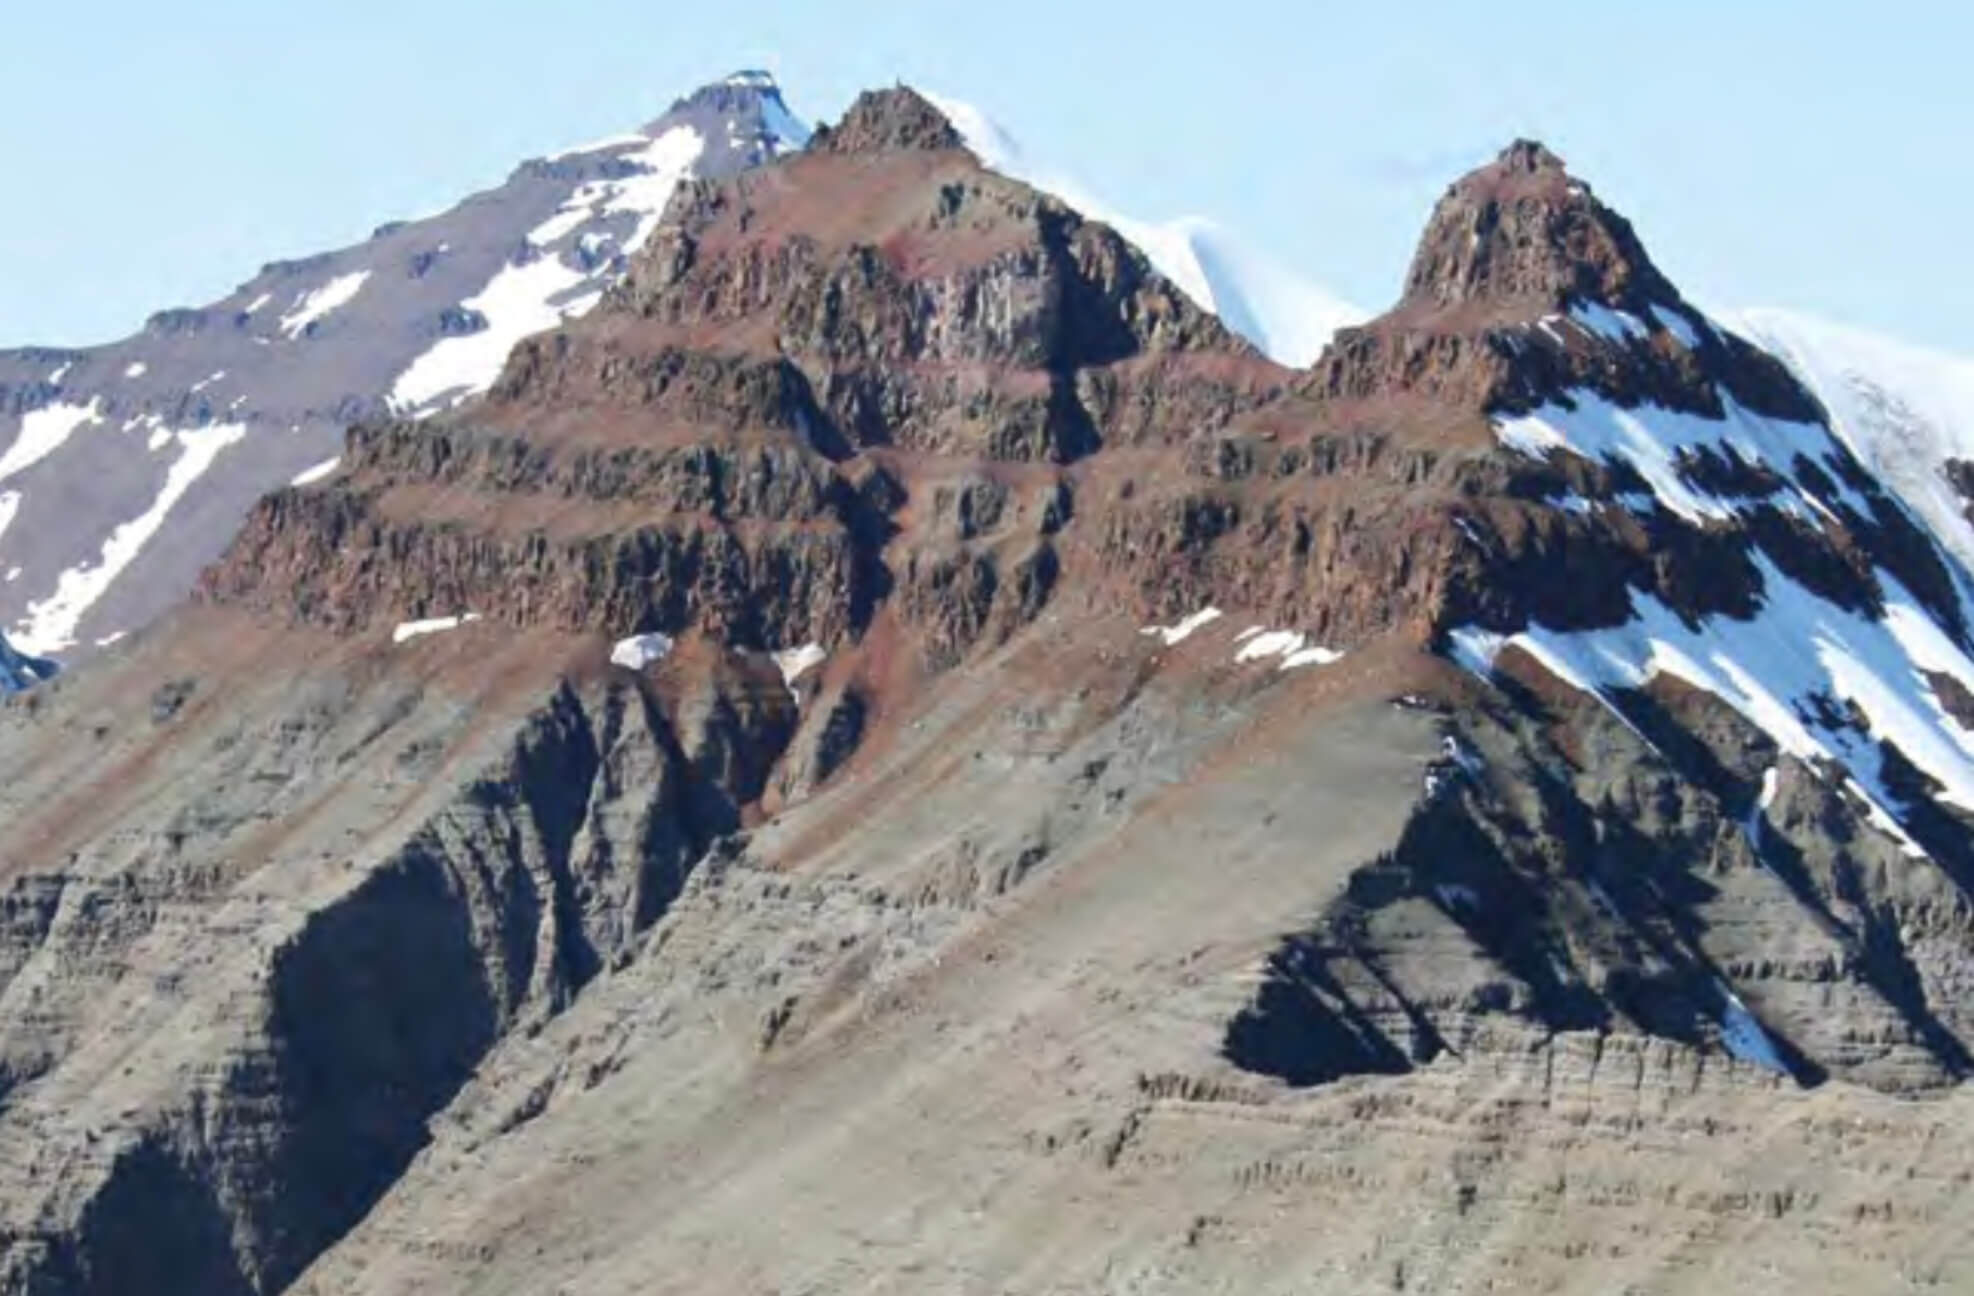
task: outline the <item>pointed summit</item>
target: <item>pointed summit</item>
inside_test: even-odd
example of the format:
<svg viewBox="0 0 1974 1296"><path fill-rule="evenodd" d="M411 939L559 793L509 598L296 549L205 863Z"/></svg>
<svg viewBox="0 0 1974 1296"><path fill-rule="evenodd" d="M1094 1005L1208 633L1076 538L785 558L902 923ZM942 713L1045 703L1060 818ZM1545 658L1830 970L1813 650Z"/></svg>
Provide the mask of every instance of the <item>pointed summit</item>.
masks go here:
<svg viewBox="0 0 1974 1296"><path fill-rule="evenodd" d="M1571 176L1560 157L1538 142L1521 139L1451 186L1436 206L1408 273L1403 305L1414 310L1456 307L1475 303L1530 308L1535 315L1590 304L1635 311L1654 305L1679 305L1680 295L1652 263L1628 221L1598 200L1589 187Z"/></svg>
<svg viewBox="0 0 1974 1296"><path fill-rule="evenodd" d="M1453 183L1436 205L1413 258L1403 296L1392 310L1359 328L1342 330L1312 372L1310 390L1336 399L1419 395L1488 412L1532 409L1584 389L1626 406L1642 402L1719 417L1723 392L1748 409L1799 422L1819 422L1823 411L1779 363L1708 321L1655 266L1629 221L1597 198L1590 186L1570 174L1561 158L1539 142L1519 138L1487 163Z"/></svg>
<svg viewBox="0 0 1974 1296"><path fill-rule="evenodd" d="M817 132L813 147L834 152L875 152L905 150L940 150L964 148L966 142L950 120L935 104L914 90L902 84L891 88L863 92L835 127Z"/></svg>

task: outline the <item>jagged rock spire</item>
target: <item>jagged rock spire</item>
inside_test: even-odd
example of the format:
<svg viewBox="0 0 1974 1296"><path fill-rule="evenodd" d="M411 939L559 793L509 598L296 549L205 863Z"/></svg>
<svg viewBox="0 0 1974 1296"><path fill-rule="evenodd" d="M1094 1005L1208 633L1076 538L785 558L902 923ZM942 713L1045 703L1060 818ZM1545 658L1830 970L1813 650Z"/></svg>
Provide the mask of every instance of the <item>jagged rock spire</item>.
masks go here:
<svg viewBox="0 0 1974 1296"><path fill-rule="evenodd" d="M963 148L964 140L948 118L936 106L908 86L900 85L887 89L863 92L836 126L818 131L811 147L833 152L871 152L918 149L923 151Z"/></svg>
<svg viewBox="0 0 1974 1296"><path fill-rule="evenodd" d="M1492 161L1454 183L1436 206L1408 273L1403 304L1416 310L1486 303L1506 306L1523 303L1542 311L1590 301L1620 309L1680 302L1679 294L1652 263L1628 221L1599 201L1588 186L1570 175L1561 159L1542 144L1524 139L1513 142Z"/></svg>

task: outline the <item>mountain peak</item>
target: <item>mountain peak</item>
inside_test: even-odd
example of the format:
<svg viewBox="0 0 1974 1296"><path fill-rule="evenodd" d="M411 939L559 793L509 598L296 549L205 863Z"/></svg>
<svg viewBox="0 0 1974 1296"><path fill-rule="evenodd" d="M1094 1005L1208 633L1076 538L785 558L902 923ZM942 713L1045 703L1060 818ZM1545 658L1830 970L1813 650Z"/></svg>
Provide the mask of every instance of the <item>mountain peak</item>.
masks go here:
<svg viewBox="0 0 1974 1296"><path fill-rule="evenodd" d="M1404 304L1414 309L1442 309L1481 303L1499 308L1524 307L1535 316L1588 303L1633 310L1653 304L1678 305L1679 294L1654 265L1627 220L1599 200L1588 186L1572 176L1561 158L1539 142L1517 138L1493 160L1456 181L1437 204L1408 273Z"/></svg>
<svg viewBox="0 0 1974 1296"><path fill-rule="evenodd" d="M1510 170L1528 174L1550 171L1566 172L1566 167L1562 159L1540 142L1519 137L1497 155L1496 165Z"/></svg>
<svg viewBox="0 0 1974 1296"><path fill-rule="evenodd" d="M901 84L891 88L862 92L835 127L817 131L813 147L836 152L877 152L901 150L939 150L964 148L965 141L950 119L934 103L910 87Z"/></svg>

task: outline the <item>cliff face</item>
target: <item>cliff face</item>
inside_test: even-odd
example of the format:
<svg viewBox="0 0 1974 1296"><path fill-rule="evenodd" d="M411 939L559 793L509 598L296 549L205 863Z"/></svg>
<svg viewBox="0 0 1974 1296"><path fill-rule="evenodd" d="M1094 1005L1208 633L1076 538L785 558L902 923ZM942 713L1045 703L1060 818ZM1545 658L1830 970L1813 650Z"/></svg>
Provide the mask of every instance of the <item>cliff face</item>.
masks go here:
<svg viewBox="0 0 1974 1296"><path fill-rule="evenodd" d="M1951 1284L1973 1266L1958 1190L1973 866L1965 578L1831 434L1784 371L1681 300L1626 225L1539 147L1518 144L1441 201L1400 302L1299 375L1272 365L1191 305L1112 232L979 165L928 102L903 89L867 95L799 158L681 190L620 286L587 318L518 345L485 399L428 420L359 423L334 475L264 497L193 603L116 653L0 709L0 1272L21 1291L990 1289L1756 1286L1905 1270Z"/></svg>

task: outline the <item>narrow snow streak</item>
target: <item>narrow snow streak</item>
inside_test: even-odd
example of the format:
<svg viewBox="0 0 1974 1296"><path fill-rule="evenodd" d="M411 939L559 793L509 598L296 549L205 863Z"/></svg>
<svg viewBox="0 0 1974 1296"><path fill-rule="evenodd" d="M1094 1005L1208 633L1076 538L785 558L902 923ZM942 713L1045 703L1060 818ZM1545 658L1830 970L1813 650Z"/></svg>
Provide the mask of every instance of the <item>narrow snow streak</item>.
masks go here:
<svg viewBox="0 0 1974 1296"><path fill-rule="evenodd" d="M1281 658L1279 669L1285 671L1311 665L1327 665L1341 659L1343 653L1326 647L1309 644L1307 634L1287 630L1269 631L1253 626L1236 639L1242 645L1234 658L1237 664L1273 657Z"/></svg>
<svg viewBox="0 0 1974 1296"><path fill-rule="evenodd" d="M445 338L417 357L397 378L388 397L391 407L403 413L428 414L483 392L493 384L517 342L587 313L601 300L604 275L570 266L556 253L544 253L523 264L504 266L479 294L459 304L485 318L486 328L468 335ZM687 176L704 149L704 140L690 127L675 127L652 139L637 137L643 147L623 155L621 161L643 167L638 174L581 185L562 208L528 236L531 245L556 242L587 223L625 213L635 216L639 225L624 250L635 251L649 239L678 183Z"/></svg>
<svg viewBox="0 0 1974 1296"><path fill-rule="evenodd" d="M1149 626L1141 628L1140 634L1149 637L1158 636L1167 647L1175 646L1188 638L1198 630L1222 617L1223 613L1217 608L1209 606L1188 616L1172 626Z"/></svg>
<svg viewBox="0 0 1974 1296"><path fill-rule="evenodd" d="M1737 995L1722 983L1719 988L1726 1002L1721 1021L1723 1046L1737 1059L1786 1075L1790 1073L1772 1039Z"/></svg>
<svg viewBox="0 0 1974 1296"><path fill-rule="evenodd" d="M1498 441L1530 457L1545 458L1562 449L1596 462L1620 461L1631 465L1647 483L1653 500L1687 521L1698 522L1730 520L1763 503L1780 508L1821 527L1832 505L1796 475L1795 459L1808 456L1818 440L1835 452L1821 426L1762 417L1728 401L1724 420L1652 407L1626 409L1586 391L1571 392L1574 409L1553 405L1496 423ZM1701 454L1768 468L1783 478L1783 489L1761 498L1717 495L1687 481L1681 462ZM1868 517L1871 511L1865 499L1828 473L1838 497Z"/></svg>
<svg viewBox="0 0 1974 1296"><path fill-rule="evenodd" d="M297 338L311 325L352 301L370 277L371 271L361 270L334 278L318 288L303 295L289 312L281 317L279 328L290 340Z"/></svg>
<svg viewBox="0 0 1974 1296"><path fill-rule="evenodd" d="M97 564L64 570L52 595L29 606L21 628L13 637L25 652L48 655L75 644L76 625L130 565L163 524L168 514L223 452L248 434L244 424L223 424L177 432L176 437L184 451L167 471L164 486L144 513L116 527L102 545Z"/></svg>
<svg viewBox="0 0 1974 1296"><path fill-rule="evenodd" d="M305 470L293 478L290 483L291 487L305 486L324 479L333 474L340 465L340 455L328 459Z"/></svg>
<svg viewBox="0 0 1974 1296"><path fill-rule="evenodd" d="M401 644L424 636L454 630L465 624L480 620L480 614L468 612L453 616L416 620L398 624L393 631L392 640L394 644Z"/></svg>

